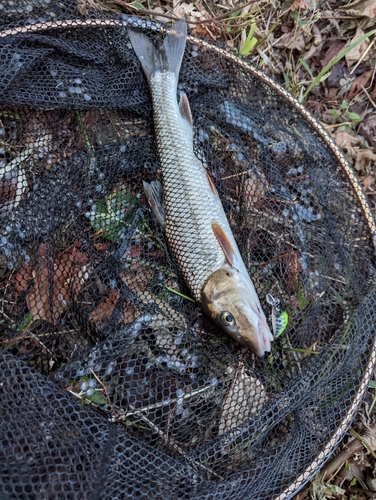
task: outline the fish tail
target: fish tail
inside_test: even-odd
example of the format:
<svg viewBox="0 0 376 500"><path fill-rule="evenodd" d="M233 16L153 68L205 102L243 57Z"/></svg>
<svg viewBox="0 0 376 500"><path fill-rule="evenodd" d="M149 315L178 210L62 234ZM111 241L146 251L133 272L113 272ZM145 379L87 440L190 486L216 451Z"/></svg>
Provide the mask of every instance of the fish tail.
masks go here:
<svg viewBox="0 0 376 500"><path fill-rule="evenodd" d="M175 73L176 81L178 80L181 64L185 48L187 32L187 28L185 19L180 19L167 33L160 47L155 47L145 34L128 26L129 37L135 52L140 62L149 84L152 76L159 72L164 72Z"/></svg>

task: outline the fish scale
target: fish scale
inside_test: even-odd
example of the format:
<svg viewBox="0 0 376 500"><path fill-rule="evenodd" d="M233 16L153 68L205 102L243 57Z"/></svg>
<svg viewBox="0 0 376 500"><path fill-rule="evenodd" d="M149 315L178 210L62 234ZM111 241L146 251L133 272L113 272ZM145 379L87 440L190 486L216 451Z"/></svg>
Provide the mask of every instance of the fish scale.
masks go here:
<svg viewBox="0 0 376 500"><path fill-rule="evenodd" d="M151 89L155 113L154 117L158 151L161 163L164 192L164 202L166 221L166 235L171 248L180 267L183 277L190 289L195 300L200 301L200 293L207 276L224 264L225 259L220 245L212 230L212 224L213 220L223 224L228 224L221 205L218 205L217 196L212 192L207 179L206 170L194 154L192 138L184 132L187 127L183 122L175 96L176 80L174 73L156 73L151 79ZM235 239L231 243L236 246Z"/></svg>
<svg viewBox="0 0 376 500"><path fill-rule="evenodd" d="M166 36L161 46L157 49L145 35L129 28L129 36L148 81L152 97L155 133L162 174L163 190L158 182L144 183L145 191L154 214L164 228L170 248L176 259L183 277L194 298L211 318L228 334L260 356L270 349L270 342L273 338L268 325L255 288L244 264L216 189L202 164L195 155L193 149L193 124L187 96L183 93L179 104L177 100L178 77L185 47L186 35L186 23L181 19Z"/></svg>

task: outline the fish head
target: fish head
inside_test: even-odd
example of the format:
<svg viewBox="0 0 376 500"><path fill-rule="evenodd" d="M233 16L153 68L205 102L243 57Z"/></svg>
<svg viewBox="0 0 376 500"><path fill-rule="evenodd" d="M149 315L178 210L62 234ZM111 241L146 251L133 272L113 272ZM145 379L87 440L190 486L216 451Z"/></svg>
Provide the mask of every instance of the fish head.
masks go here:
<svg viewBox="0 0 376 500"><path fill-rule="evenodd" d="M273 337L263 312L255 289L249 277L241 274L237 269L230 267L224 267L212 273L207 280L202 288L200 305L214 322L227 334L243 345L249 348L261 358L266 351L271 351L271 341Z"/></svg>

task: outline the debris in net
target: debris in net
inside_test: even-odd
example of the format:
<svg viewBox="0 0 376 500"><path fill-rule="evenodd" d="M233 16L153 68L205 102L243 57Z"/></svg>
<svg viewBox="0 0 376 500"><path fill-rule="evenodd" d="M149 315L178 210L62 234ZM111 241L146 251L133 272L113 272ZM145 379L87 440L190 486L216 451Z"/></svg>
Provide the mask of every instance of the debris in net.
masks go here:
<svg viewBox="0 0 376 500"><path fill-rule="evenodd" d="M230 431L245 425L252 414L261 410L267 399L267 394L265 388L260 380L248 374L244 365L239 365L237 368L229 370L232 377L232 381L229 389L222 402L222 407L221 416L218 428L218 435L222 435Z"/></svg>
<svg viewBox="0 0 376 500"><path fill-rule="evenodd" d="M0 165L0 214L17 207L28 190L27 169L27 162L36 155L41 154L51 144L52 138L51 134L46 134L38 139L7 164L3 166Z"/></svg>
<svg viewBox="0 0 376 500"><path fill-rule="evenodd" d="M47 321L55 325L61 314L71 305L71 296L79 293L85 281L88 277L88 268L84 263L87 259L84 254L75 250L70 253L62 253L54 258L51 254L51 247L47 244L42 244L38 250L38 255L35 266L28 264L24 265L16 277L17 291L26 291L26 304L33 318Z"/></svg>

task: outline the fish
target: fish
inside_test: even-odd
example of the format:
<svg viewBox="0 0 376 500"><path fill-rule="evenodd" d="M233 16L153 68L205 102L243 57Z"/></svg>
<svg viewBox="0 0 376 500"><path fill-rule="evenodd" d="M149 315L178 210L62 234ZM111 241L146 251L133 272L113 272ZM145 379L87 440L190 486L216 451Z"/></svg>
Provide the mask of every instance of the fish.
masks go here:
<svg viewBox="0 0 376 500"><path fill-rule="evenodd" d="M284 332L288 324L288 314L282 307L279 299L272 296L271 294L267 294L266 299L267 303L272 307L272 325L274 337L277 338Z"/></svg>
<svg viewBox="0 0 376 500"><path fill-rule="evenodd" d="M273 338L254 285L245 266L213 180L201 161L194 155L193 142L193 119L188 99L185 93L181 94L179 103L177 97L177 85L187 37L186 20L180 19L165 35L162 44L156 47L145 34L133 27L128 27L129 38L148 82L152 100L156 142L161 168L163 188L159 181L143 182L147 199L156 218L164 230L168 242L183 278L193 297L207 315L226 333L261 357L270 349Z"/></svg>

